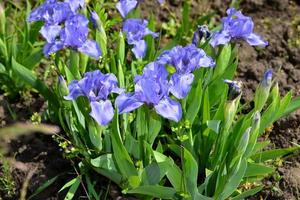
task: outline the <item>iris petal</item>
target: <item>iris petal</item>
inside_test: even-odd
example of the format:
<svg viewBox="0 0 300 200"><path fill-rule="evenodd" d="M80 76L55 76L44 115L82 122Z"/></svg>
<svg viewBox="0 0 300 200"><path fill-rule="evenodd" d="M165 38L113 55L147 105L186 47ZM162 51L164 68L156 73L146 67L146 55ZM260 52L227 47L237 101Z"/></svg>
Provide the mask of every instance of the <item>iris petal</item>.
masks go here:
<svg viewBox="0 0 300 200"><path fill-rule="evenodd" d="M56 38L59 34L62 29L60 25L45 25L41 28L40 32L45 39L46 39L48 43L52 43L54 42Z"/></svg>
<svg viewBox="0 0 300 200"><path fill-rule="evenodd" d="M224 31L220 31L222 32L217 32L213 33L212 38L210 42L210 44L214 47L215 47L222 44L227 44L231 39L231 37L228 32Z"/></svg>
<svg viewBox="0 0 300 200"><path fill-rule="evenodd" d="M116 5L116 7L119 12L124 19L130 11L134 9L137 5L138 1L136 0L120 0Z"/></svg>
<svg viewBox="0 0 300 200"><path fill-rule="evenodd" d="M245 38L248 43L253 46L259 46L264 47L268 45L268 42L265 41L261 38L262 37L254 33L251 33L250 35Z"/></svg>
<svg viewBox="0 0 300 200"><path fill-rule="evenodd" d="M63 41L66 46L78 47L82 46L87 39L88 33L88 28L87 26L89 22L87 18L83 15L79 14L77 14L66 20L64 30L62 31L60 36L62 41Z"/></svg>
<svg viewBox="0 0 300 200"><path fill-rule="evenodd" d="M49 55L52 53L54 53L64 48L64 44L60 41L56 41L52 43L48 43L44 46L43 50L43 53L48 56Z"/></svg>
<svg viewBox="0 0 300 200"><path fill-rule="evenodd" d="M143 105L143 102L138 101L136 97L131 93L126 94L124 93L123 93L116 98L116 103L115 101L116 106L118 109L119 114L126 113L134 110L138 108Z"/></svg>
<svg viewBox="0 0 300 200"><path fill-rule="evenodd" d="M133 52L136 58L141 59L145 57L147 49L147 44L145 40L141 40L135 43L133 49L132 47L132 52Z"/></svg>
<svg viewBox="0 0 300 200"><path fill-rule="evenodd" d="M85 54L95 58L98 59L99 59L99 58L102 54L102 53L99 46L96 42L91 40L87 40L86 42L85 40L85 44L84 42L81 47L77 48L79 49L77 50Z"/></svg>
<svg viewBox="0 0 300 200"><path fill-rule="evenodd" d="M172 77L170 83L170 91L176 98L181 99L185 98L189 92L191 88L194 79L194 75L192 73L179 75L180 74L174 73Z"/></svg>
<svg viewBox="0 0 300 200"><path fill-rule="evenodd" d="M85 1L83 0L65 0L64 2L68 3L70 7L73 12L76 12L77 9L81 7L82 8L84 7Z"/></svg>
<svg viewBox="0 0 300 200"><path fill-rule="evenodd" d="M75 80L71 82L68 87L69 91L69 94L63 98L66 100L74 100L80 96L84 95L81 88L78 86L78 82L79 81Z"/></svg>
<svg viewBox="0 0 300 200"><path fill-rule="evenodd" d="M172 120L176 122L178 122L181 120L182 116L182 109L180 103L168 97L167 97L163 99L156 105L155 104L155 109L157 113L165 118Z"/></svg>
<svg viewBox="0 0 300 200"><path fill-rule="evenodd" d="M113 118L114 114L114 110L113 108L110 100L108 100L102 101L102 100L98 102L96 101L94 101L90 103L91 107L91 111L90 115L96 120L96 122L102 126L104 126L110 123Z"/></svg>

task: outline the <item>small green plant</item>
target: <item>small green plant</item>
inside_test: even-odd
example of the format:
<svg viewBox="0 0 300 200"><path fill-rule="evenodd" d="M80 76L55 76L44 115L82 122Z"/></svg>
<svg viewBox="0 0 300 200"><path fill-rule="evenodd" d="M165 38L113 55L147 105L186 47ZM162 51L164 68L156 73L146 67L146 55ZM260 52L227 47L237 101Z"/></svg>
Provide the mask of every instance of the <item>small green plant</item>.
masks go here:
<svg viewBox="0 0 300 200"><path fill-rule="evenodd" d="M11 168L8 161L4 158L4 157L0 152L0 193L4 194L6 196L2 196L4 197L11 198L15 193L15 183L12 176L11 172ZM0 198L1 200L1 196Z"/></svg>
<svg viewBox="0 0 300 200"><path fill-rule="evenodd" d="M36 23L33 27L25 20L27 15L30 11L31 6L28 0L27 3L26 12L19 12L24 9L12 2L8 1L6 2L1 2L0 7L0 76L0 82L1 86L0 89L5 92L5 96L6 95L13 99L18 95L20 91L24 90L25 88L24 82L17 76L13 69L16 62L20 63L25 66L27 70L33 70L35 66L40 63L43 56L41 45L35 42L37 39L39 29L41 25Z"/></svg>
<svg viewBox="0 0 300 200"><path fill-rule="evenodd" d="M40 114L36 112L34 113L33 114L30 119L32 120L30 121L34 124L40 124L41 122L41 116L39 115Z"/></svg>
<svg viewBox="0 0 300 200"><path fill-rule="evenodd" d="M179 24L176 24L175 20L176 19L172 18L167 22L162 23L162 30L165 30L166 32L166 36L170 36L172 37L176 36L177 28L179 28Z"/></svg>

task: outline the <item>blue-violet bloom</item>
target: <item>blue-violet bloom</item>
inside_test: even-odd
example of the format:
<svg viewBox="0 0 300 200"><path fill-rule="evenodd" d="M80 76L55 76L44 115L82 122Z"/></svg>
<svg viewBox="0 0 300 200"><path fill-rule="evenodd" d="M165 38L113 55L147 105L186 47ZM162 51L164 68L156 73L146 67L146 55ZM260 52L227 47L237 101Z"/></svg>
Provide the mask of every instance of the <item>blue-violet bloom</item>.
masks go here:
<svg viewBox="0 0 300 200"><path fill-rule="evenodd" d="M91 72L86 72L81 80L74 80L68 85L69 93L65 98L67 100L74 100L80 96L86 96L90 103L91 109L90 116L94 118L97 123L103 126L107 125L113 118L114 114L114 110L111 102L108 98L109 94L114 93L120 94L124 91L118 87L118 83L117 79L114 74L104 74L98 70Z"/></svg>
<svg viewBox="0 0 300 200"><path fill-rule="evenodd" d="M98 44L94 41L88 39L88 24L89 22L85 16L80 14L75 14L70 17L65 21L64 28L58 25L52 25L48 26L47 24L42 27L41 33L48 43L44 47L44 55L48 55L64 48L70 47L83 53L93 57L97 59L101 56L102 53Z"/></svg>
<svg viewBox="0 0 300 200"><path fill-rule="evenodd" d="M84 15L80 14L76 14L69 18L65 21L65 26L63 30L61 31L60 35L61 39L66 46L76 47L80 47L87 39L88 33L88 25L89 21L88 20Z"/></svg>
<svg viewBox="0 0 300 200"><path fill-rule="evenodd" d="M63 76L61 75L59 75L58 78L58 90L60 95L63 96L67 95L68 93L68 89L67 84Z"/></svg>
<svg viewBox="0 0 300 200"><path fill-rule="evenodd" d="M88 25L89 21L84 15L76 13L77 9L84 7L84 0L66 0L63 2L59 2L55 0L46 0L46 2L31 12L28 18L28 22L39 21L44 21L45 23L40 32L47 42L44 48L43 53L47 56L52 53L54 53L64 48L69 47L76 50L93 57L97 59L101 56L102 53L98 44L94 41L88 39Z"/></svg>
<svg viewBox="0 0 300 200"><path fill-rule="evenodd" d="M194 78L193 71L201 67L212 67L216 64L211 57L207 56L205 52L201 49L192 44L191 44L184 47L180 46L175 47L162 53L156 62L164 66L168 65L175 68L176 72L172 74L170 82L170 91L177 99L182 99L186 97L191 88L192 84Z"/></svg>
<svg viewBox="0 0 300 200"><path fill-rule="evenodd" d="M48 24L59 24L68 18L70 15L75 14L76 11L79 6L75 6L78 4L84 6L84 0L65 0L65 2L59 2L56 0L46 0L45 3L44 3L32 11L27 19L30 22L39 21L43 21Z"/></svg>
<svg viewBox="0 0 300 200"><path fill-rule="evenodd" d="M120 114L129 112L138 108L144 104L149 106L153 106L157 113L165 118L172 120L176 122L180 121L182 114L182 109L180 103L172 99L168 96L169 86L167 78L168 74L167 70L163 66L153 62L147 65L144 69L143 75L135 77L135 91L132 93L124 93L118 96L116 100L116 105Z"/></svg>
<svg viewBox="0 0 300 200"><path fill-rule="evenodd" d="M146 40L145 42L144 38L146 35L150 35L154 37L158 37L158 34L149 30L147 27L148 26L148 22L147 20L139 19L126 19L123 25L123 31L124 33L125 31L128 44L132 45L134 46L132 50L132 51L136 57L136 58L140 59L144 57L146 53L147 47Z"/></svg>
<svg viewBox="0 0 300 200"><path fill-rule="evenodd" d="M239 11L233 8L229 8L227 11L227 17L223 17L222 20L222 28L220 31L213 33L210 43L213 47L223 44L227 44L232 39L243 39L247 41L250 45L255 46L259 46L264 47L268 45L268 42L264 41L260 36L254 33L253 34L254 24L251 18L252 17L245 16Z"/></svg>
<svg viewBox="0 0 300 200"><path fill-rule="evenodd" d="M137 6L138 2L137 0L120 0L116 5L116 7L119 12L124 19L130 11L131 12L136 6Z"/></svg>

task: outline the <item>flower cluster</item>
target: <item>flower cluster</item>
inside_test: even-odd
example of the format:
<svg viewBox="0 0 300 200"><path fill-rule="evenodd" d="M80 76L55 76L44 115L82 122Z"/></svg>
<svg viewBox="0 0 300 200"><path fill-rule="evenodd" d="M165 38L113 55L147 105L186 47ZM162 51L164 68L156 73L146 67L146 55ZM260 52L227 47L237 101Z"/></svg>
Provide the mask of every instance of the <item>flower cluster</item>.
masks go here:
<svg viewBox="0 0 300 200"><path fill-rule="evenodd" d="M69 85L69 95L65 96L65 100L74 100L80 96L87 96L91 106L91 111L90 115L101 125L106 125L113 119L114 109L112 104L108 97L110 93L115 93L119 94L115 101L115 105L118 109L119 114L130 112L144 105L152 107L158 114L167 119L177 122L181 120L182 116L182 111L181 104L175 99L184 99L190 91L194 80L194 71L202 67L215 67L215 62L211 57L207 56L205 52L197 46L201 39L210 37L210 32L206 26L199 26L193 37L193 43L186 46L176 46L169 50L164 51L156 60L145 66L142 75L139 75L134 78L134 92L125 93L123 89L118 88L117 78L112 74L102 74L99 70L85 74L83 79L72 81ZM73 13L84 4L68 5L71 14L64 13L64 15L55 14L51 15L51 20L42 14L34 14L38 11L34 11L30 18L42 20L46 22L41 32L50 44L56 40L58 32L63 40L59 42L67 44L72 47L77 47L79 51L83 48L88 30L87 29L88 20L82 15ZM214 46L227 43L232 38L243 38L253 45L254 43L250 38L258 37L255 44L263 42L258 36L253 33L253 23L251 18L243 16L240 12L230 8L227 12L229 16L223 19L223 28L220 32L213 33L210 43ZM133 52L136 58L142 58L145 56L147 45L144 38L147 34L157 38L158 34L148 29L148 21L141 19L126 19L123 24L123 32L126 33L126 37L128 44L133 45ZM124 18L131 10L137 6L138 1L132 0L121 0L116 6ZM37 9L49 4L62 5L69 4L68 1L63 2L57 2L53 0L48 0L44 5ZM57 27L57 32L46 31L48 25L52 28ZM100 18L92 12L92 21L96 22ZM232 81L226 80L229 86L235 86ZM86 49L91 48L92 44L86 46ZM62 22L64 22L64 28L60 27ZM227 40L223 40L219 38L230 38Z"/></svg>
<svg viewBox="0 0 300 200"><path fill-rule="evenodd" d="M165 118L178 122L182 117L182 109L180 103L171 98L170 94L174 95L177 99L181 99L185 98L190 90L194 76L193 71L201 67L214 67L214 61L206 55L204 51L191 44L185 47L177 46L167 51L163 52L161 56L154 62L149 63L143 70L143 74L135 77L135 83L134 92L126 93L117 86L117 78L112 74L103 74L98 70L86 73L83 79L79 80L75 80L70 83L68 87L69 91L69 95L64 97L67 100L74 100L80 96L86 96L90 102L91 107L91 111L90 115L101 125L106 125L112 120L114 113L112 104L108 97L109 93L115 93L119 94L115 102L119 114L130 112L140 107L144 104L154 108L157 113ZM170 74L166 69L168 66L172 66L176 69L176 73Z"/></svg>
<svg viewBox="0 0 300 200"><path fill-rule="evenodd" d="M206 55L204 51L191 44L185 47L177 46L167 51L163 52L161 56L156 61L149 64L145 67L141 76L135 76L135 89L134 93L122 94L116 98L116 104L120 113L124 113L129 112L145 104L153 106L157 113L165 118L178 122L182 116L182 112L181 105L176 101L169 97L169 93L173 94L176 98L181 99L185 98L190 90L194 78L193 71L201 67L214 67L214 61ZM167 66L171 66L175 68L176 72L170 75L166 69Z"/></svg>
<svg viewBox="0 0 300 200"><path fill-rule="evenodd" d="M227 11L227 17L223 17L222 20L222 25L223 23L222 30L221 30L217 32L213 33L210 43L213 47L223 44L227 44L231 39L243 39L247 41L250 45L255 46L260 46L264 47L268 45L269 44L258 35L254 33L253 34L254 24L251 18L252 17L245 16L239 11L233 8L229 8Z"/></svg>
<svg viewBox="0 0 300 200"><path fill-rule="evenodd" d="M80 96L86 96L90 102L91 110L90 115L101 125L107 125L113 118L114 114L114 110L111 102L108 98L109 94L114 93L120 94L123 90L118 87L118 82L116 77L112 74L104 74L97 70L96 71L84 73L84 77L80 80L75 80L70 83L68 87L70 93L64 98L67 100L74 100Z"/></svg>
<svg viewBox="0 0 300 200"><path fill-rule="evenodd" d="M237 56L238 46L230 45L237 39L244 39L251 45L266 46L267 42L253 32L253 20L232 8L227 10L228 16L222 19L223 25L220 31L211 33L207 25L198 26L190 42L186 44L190 31L181 30L165 48L161 49L154 41L158 34L148 27L148 20L129 17L138 15L140 12L130 13L144 0L119 0L116 6L122 16L112 20L111 12L107 10L118 1L90 0L45 0L44 4L31 12L28 21L44 21L40 32L47 42L43 52L48 55L66 47L73 49L69 57L64 52L55 55L55 72L59 74L58 81L53 89L47 87L36 77L37 81L27 80L31 73L26 69L37 62L26 62L22 59L12 61L14 73L41 93L48 102L49 106L48 110L50 119L60 122L68 140L72 148L63 148L68 158L79 158L82 168L86 170L92 169L111 180L127 193L151 199L176 199L180 196L192 199L237 199L259 191L260 186L250 191L244 191L240 194L236 192L248 175L244 173L251 164L253 181L272 171L267 169L265 174L254 170L264 167L264 160L260 159L263 151L257 151L256 147L265 145L257 140L267 127L279 118L296 109L295 102L290 92L281 99L278 90L272 79L272 70L267 70L255 91L252 108L246 112L240 112L245 104L241 101L243 89L242 81L235 81L234 76L238 62ZM96 42L88 39L89 25L94 27L93 34L103 49L103 59L99 62L89 62L88 56L79 55L78 51L97 58L102 54ZM188 3L184 3L183 15L187 17ZM203 169L211 169L210 175L203 174ZM122 24L122 30L116 30L120 19ZM151 46L147 52L146 36ZM286 152L290 153L295 150L289 148ZM214 48L228 43L229 45ZM90 17L91 25L86 17ZM162 4L164 0L157 0ZM8 58L21 56L7 56ZM91 69L96 71L85 72Z"/></svg>
<svg viewBox="0 0 300 200"><path fill-rule="evenodd" d="M101 55L101 51L98 44L94 41L88 39L88 25L89 21L84 15L77 13L77 10L85 6L84 0L65 0L64 2L60 2L56 0L46 0L46 2L31 12L28 18L28 22L41 21L45 22L44 26L41 28L40 32L45 39L46 39L47 43L44 47L44 54L47 55L54 53L66 47L70 47L90 56L98 59Z"/></svg>

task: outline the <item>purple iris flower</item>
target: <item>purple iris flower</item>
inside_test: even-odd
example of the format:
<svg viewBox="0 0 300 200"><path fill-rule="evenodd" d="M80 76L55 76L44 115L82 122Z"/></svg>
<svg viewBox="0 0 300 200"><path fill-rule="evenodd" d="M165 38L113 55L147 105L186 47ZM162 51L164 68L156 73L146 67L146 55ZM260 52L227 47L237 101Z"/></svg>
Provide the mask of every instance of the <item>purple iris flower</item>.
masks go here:
<svg viewBox="0 0 300 200"><path fill-rule="evenodd" d="M83 53L98 59L102 54L99 46L96 42L88 39L88 19L83 15L76 13L77 9L84 7L84 0L66 0L63 2L59 2L55 0L46 0L46 2L34 10L33 10L28 18L28 22L39 21L44 21L45 25L41 28L40 32L45 39L46 39L47 43L44 47L44 54L48 56L49 54L54 53L64 48L69 47L77 50Z"/></svg>
<svg viewBox="0 0 300 200"><path fill-rule="evenodd" d="M177 122L181 119L182 115L182 109L180 103L172 99L168 96L169 86L167 78L169 74L163 66L154 62L147 65L144 69L143 75L135 77L135 91L132 93L123 93L117 97L116 101L116 105L120 114L129 112L138 108L144 104L151 106L153 106L156 112L163 117Z"/></svg>
<svg viewBox="0 0 300 200"><path fill-rule="evenodd" d="M170 84L170 91L173 95L179 99L182 99L186 97L191 88L192 84L194 78L193 71L201 67L212 67L216 64L211 57L207 56L205 52L201 49L192 44L191 44L184 47L180 46L175 47L162 53L160 57L158 58L157 62L162 65L166 66L167 65L174 67L176 71L171 77Z"/></svg>
<svg viewBox="0 0 300 200"><path fill-rule="evenodd" d="M48 24L58 24L62 22L67 19L70 15L74 14L79 7L83 7L84 5L84 0L66 0L63 2L59 2L56 0L46 0L42 5L32 11L29 16L27 20L30 22L39 21L43 21L47 23Z"/></svg>
<svg viewBox="0 0 300 200"><path fill-rule="evenodd" d="M125 18L129 12L130 12L137 6L138 2L137 0L120 0L116 5L116 7L123 18Z"/></svg>
<svg viewBox="0 0 300 200"><path fill-rule="evenodd" d="M151 35L154 37L158 37L158 34L149 30L147 27L148 26L148 22L147 20L139 19L126 19L123 25L123 31L124 33L125 31L128 44L132 45L134 46L132 50L132 51L136 57L137 58L142 58L144 57L146 53L147 47L146 40L145 42L144 37L147 35Z"/></svg>
<svg viewBox="0 0 300 200"><path fill-rule="evenodd" d="M124 19L128 14L129 13L134 9L135 9L139 2L143 0L120 0L116 5L116 7L119 12ZM158 0L159 3L162 4L166 1L164 0Z"/></svg>
<svg viewBox="0 0 300 200"><path fill-rule="evenodd" d="M88 20L85 16L80 14L76 14L69 18L65 21L65 26L63 30L61 31L60 35L61 39L67 47L68 46L79 47L87 40L88 32L88 25L89 21Z"/></svg>
<svg viewBox="0 0 300 200"><path fill-rule="evenodd" d="M107 125L113 118L114 114L114 110L111 102L108 98L109 94L114 93L120 94L123 90L118 87L118 82L116 77L112 74L104 74L97 70L96 71L85 73L84 77L80 80L75 80L70 83L68 87L70 93L64 98L67 100L74 100L80 96L86 96L90 102L91 110L90 114L96 121L98 123L103 126Z"/></svg>
<svg viewBox="0 0 300 200"><path fill-rule="evenodd" d="M44 46L44 55L48 55L64 48L70 47L90 56L91 56L97 59L101 56L102 53L98 44L94 41L87 39L88 35L88 24L89 22L85 16L80 14L76 14L66 19L63 29L60 25L44 25L41 30L41 33L48 43Z"/></svg>
<svg viewBox="0 0 300 200"><path fill-rule="evenodd" d="M210 43L213 47L217 46L221 44L226 44L232 39L243 39L247 41L250 45L255 46L260 46L264 47L268 45L268 42L264 41L260 36L254 33L253 34L254 24L251 18L251 17L244 16L241 12L233 8L229 8L227 11L227 17L223 17L222 20L223 25L222 30L221 30L217 32L213 33Z"/></svg>

